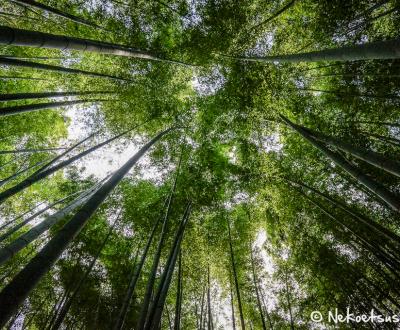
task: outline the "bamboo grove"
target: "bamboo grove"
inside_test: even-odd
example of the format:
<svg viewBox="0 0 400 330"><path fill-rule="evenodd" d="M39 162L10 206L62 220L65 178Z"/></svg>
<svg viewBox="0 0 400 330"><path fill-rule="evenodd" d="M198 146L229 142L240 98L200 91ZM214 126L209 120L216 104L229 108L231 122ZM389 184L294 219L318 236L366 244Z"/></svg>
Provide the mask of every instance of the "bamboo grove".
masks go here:
<svg viewBox="0 0 400 330"><path fill-rule="evenodd" d="M315 310L326 316L331 312L392 316L400 312L400 2L396 0L290 0L286 1L238 0L103 0L3 0L0 5L0 327L6 329L133 329L137 330L296 329L397 329L395 322L354 322L333 325L326 317L318 322L310 316Z"/></svg>

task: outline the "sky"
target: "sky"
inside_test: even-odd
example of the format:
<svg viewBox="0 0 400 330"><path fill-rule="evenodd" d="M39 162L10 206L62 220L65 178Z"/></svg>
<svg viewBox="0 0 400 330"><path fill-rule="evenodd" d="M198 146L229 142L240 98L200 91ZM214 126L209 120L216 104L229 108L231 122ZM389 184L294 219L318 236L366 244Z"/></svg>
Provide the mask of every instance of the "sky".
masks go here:
<svg viewBox="0 0 400 330"><path fill-rule="evenodd" d="M92 175L98 179L102 179L108 174L118 169L131 157L139 150L142 145L138 137L134 137L128 140L122 137L109 145L104 146L74 163L77 166L82 170L81 174L84 178ZM94 114L96 108L85 108L85 113L78 106L72 106L65 112L65 116L71 120L68 129L68 139L63 142L69 145L86 137L91 134L91 130L88 126L88 117ZM157 168L151 166L148 156L143 156L139 162L141 170L139 175L144 179L148 179L156 182L161 179L164 172L160 172ZM123 142L124 147L121 149L117 147ZM93 142L90 146L94 145Z"/></svg>

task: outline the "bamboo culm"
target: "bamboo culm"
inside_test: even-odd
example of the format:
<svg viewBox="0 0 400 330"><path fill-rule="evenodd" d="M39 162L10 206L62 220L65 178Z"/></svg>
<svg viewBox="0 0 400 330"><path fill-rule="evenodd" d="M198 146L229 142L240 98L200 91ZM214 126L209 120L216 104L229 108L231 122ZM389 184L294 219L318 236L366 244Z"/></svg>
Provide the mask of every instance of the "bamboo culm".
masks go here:
<svg viewBox="0 0 400 330"><path fill-rule="evenodd" d="M348 46L305 53L259 57L235 57L223 55L225 57L231 58L235 60L244 61L261 62L272 63L270 62L291 63L308 62L331 61L351 61L377 59L393 59L400 58L400 39L393 39L395 40L378 41L352 46Z"/></svg>
<svg viewBox="0 0 400 330"><path fill-rule="evenodd" d="M139 320L137 325L137 329L143 329L145 325L147 318L155 281L162 250L166 236L167 230L168 221L171 209L171 207L175 191L176 191L177 183L182 160L182 152L181 154L173 184L169 195L161 229L160 238L157 247L156 253L154 254L152 266L150 274L146 286L146 291L143 300L141 308Z"/></svg>
<svg viewBox="0 0 400 330"><path fill-rule="evenodd" d="M181 243L186 225L189 219L191 210L191 202L188 202L183 216L175 236L173 245L171 250L163 273L162 273L159 285L155 294L153 302L149 311L148 317L144 329L149 330L153 330L157 329L162 313L166 297L169 287Z"/></svg>
<svg viewBox="0 0 400 330"><path fill-rule="evenodd" d="M369 242L366 238L362 236L357 233L346 224L335 216L319 203L308 196L308 195L301 191L297 190L300 194L304 196L308 201L322 211L326 215L333 220L338 223L346 229L352 235L358 240L360 245L365 249L369 251L379 260L383 262L389 269L389 270L394 271L395 276L398 276L397 272L394 270L400 266L399 262L395 259L394 259L379 247Z"/></svg>
<svg viewBox="0 0 400 330"><path fill-rule="evenodd" d="M134 291L142 269L146 260L148 252L153 240L156 230L161 219L160 216L155 223L152 230L141 256L140 262L135 264L133 273L130 281L128 287L127 291L120 309L118 317L113 329L115 330L119 330L123 328L126 317L133 297Z"/></svg>
<svg viewBox="0 0 400 330"><path fill-rule="evenodd" d="M45 178L59 170L67 166L83 157L100 148L125 135L130 132L138 126L131 129L119 134L84 151L49 168L44 168L43 170L34 173L30 176L16 185L0 193L0 204L6 199L14 195L35 183Z"/></svg>
<svg viewBox="0 0 400 330"><path fill-rule="evenodd" d="M76 192L58 200L50 204L44 208L38 211L31 216L26 219L13 227L4 234L0 236L0 242L4 241L6 239L10 236L29 223L42 214L56 206L63 203L72 197L81 192Z"/></svg>
<svg viewBox="0 0 400 330"><path fill-rule="evenodd" d="M392 209L400 213L400 201L398 197L388 190L383 186L370 178L353 165L343 157L339 154L332 151L328 148L322 143L314 138L306 131L294 124L284 116L280 115L281 119L290 127L292 128L300 134L313 145L317 148L336 164L349 174L360 183L363 185L374 194L382 201Z"/></svg>
<svg viewBox="0 0 400 330"><path fill-rule="evenodd" d="M288 9L294 5L295 1L296 0L290 0L290 1L275 13L271 16L269 17L250 29L249 32L251 32L273 20L276 18Z"/></svg>
<svg viewBox="0 0 400 330"><path fill-rule="evenodd" d="M98 187L98 185L96 185L89 190L84 192L80 195L68 205L53 214L49 216L44 220L19 237L8 245L0 249L0 266L7 261L17 253L21 250L28 245L46 231L52 226L62 220L70 213L78 208L85 203Z"/></svg>
<svg viewBox="0 0 400 330"><path fill-rule="evenodd" d="M131 57L150 60L166 62L187 65L187 64L176 61L161 59L147 51L143 51L122 45L115 44L88 39L76 38L62 35L58 35L14 28L6 26L0 26L0 44L8 45L23 46L42 48L52 48L62 50L72 50L92 52L121 56Z"/></svg>
<svg viewBox="0 0 400 330"><path fill-rule="evenodd" d="M337 138L318 132L312 130L303 126L296 125L307 131L316 139L329 145L334 146L352 155L357 158L362 160L368 163L399 177L400 177L400 162L390 159L376 152L355 146L347 142Z"/></svg>
<svg viewBox="0 0 400 330"><path fill-rule="evenodd" d="M233 273L237 299L238 303L240 320L242 330L245 330L245 324L242 306L241 299L239 284L237 276L236 266L235 261L232 242L231 231L229 219L227 219L228 227L228 232L229 244L231 263Z"/></svg>
<svg viewBox="0 0 400 330"><path fill-rule="evenodd" d="M0 57L11 58L15 58L29 60L29 59L42 60L56 60L69 59L73 59L70 57L56 57L38 56L27 56L29 57L24 56L10 55L4 54L6 55L0 55Z"/></svg>
<svg viewBox="0 0 400 330"><path fill-rule="evenodd" d="M165 135L177 128L170 128L157 135L145 145L103 184L88 200L82 207L43 248L14 278L0 293L0 309L2 313L0 316L0 326L4 326L30 293L36 286L41 278L46 274L58 259L69 244L79 233L94 213L111 192L129 171L136 162L146 153L148 149Z"/></svg>
<svg viewBox="0 0 400 330"><path fill-rule="evenodd" d="M40 172L42 172L49 167L54 164L63 157L71 152L83 144L90 139L100 131L96 131L74 144L63 152L52 159L29 176L31 177L29 178L33 177Z"/></svg>
<svg viewBox="0 0 400 330"><path fill-rule="evenodd" d="M1 187L11 181L12 181L24 173L25 173L41 165L47 161L48 160L43 160L45 161L40 161L32 165L31 165L19 170L13 174L8 177L4 178L5 179L0 180L0 187Z"/></svg>
<svg viewBox="0 0 400 330"><path fill-rule="evenodd" d="M4 150L0 150L0 155L9 154L29 153L37 153L51 151L65 150L67 148L61 147L56 147L54 148L44 148L32 149L28 148L24 149Z"/></svg>
<svg viewBox="0 0 400 330"><path fill-rule="evenodd" d="M43 201L35 205L29 209L25 212L21 214L6 222L0 226L0 230L2 230L9 226L10 224L14 223L21 218L30 213L40 206L44 204L47 201Z"/></svg>
<svg viewBox="0 0 400 330"><path fill-rule="evenodd" d="M52 109L70 106L80 104L89 103L106 102L111 101L106 99L94 99L92 100L78 100L70 101L56 102L42 103L34 104L20 105L0 108L0 116L8 116L20 114L30 112L42 110L47 109Z"/></svg>
<svg viewBox="0 0 400 330"><path fill-rule="evenodd" d="M81 91L83 92L75 91L71 91L69 92L49 92L27 93L20 93L4 94L0 94L0 101L4 101L21 100L30 99L51 98L55 98L71 96L93 95L98 94L112 94L117 92L109 91Z"/></svg>
<svg viewBox="0 0 400 330"><path fill-rule="evenodd" d="M262 308L259 290L258 289L258 280L256 274L254 262L253 252L250 246L251 267L252 267L253 282L254 288L256 295L257 304L259 311L260 316L262 323L263 330L266 330L266 324L263 311Z"/></svg>
<svg viewBox="0 0 400 330"><path fill-rule="evenodd" d="M4 65L22 67L30 68L40 70L50 71L63 73L74 74L80 74L95 77L105 78L123 81L131 82L131 80L124 78L105 74L94 72L77 69L47 64L21 60L17 59L7 58L0 58L0 64ZM41 80L45 80L38 78L28 78L30 79ZM17 77L13 77L14 79L18 79ZM0 28L0 35L1 33L1 26ZM27 77L22 79L28 79Z"/></svg>
<svg viewBox="0 0 400 330"><path fill-rule="evenodd" d="M44 4L38 2L33 0L12 0L15 2L20 4L29 6L37 8L47 12L49 12L60 17L70 20L76 23L85 25L90 27L103 29L101 27L89 21L82 18L62 11Z"/></svg>
<svg viewBox="0 0 400 330"><path fill-rule="evenodd" d="M182 274L182 253L180 248L179 252L178 263L177 285L176 297L175 312L174 326L174 330L180 330L181 328L181 315L182 297L183 293Z"/></svg>
<svg viewBox="0 0 400 330"><path fill-rule="evenodd" d="M352 209L345 204L314 188L306 184L283 177L283 179L291 183L304 188L313 192L341 209L370 229L376 232L383 237L390 241L394 242L400 246L400 238L398 235L384 227L378 223Z"/></svg>
<svg viewBox="0 0 400 330"><path fill-rule="evenodd" d="M236 330L236 323L234 307L234 299L232 286L231 271L229 277L230 295L231 313L232 322L232 326L233 330Z"/></svg>
<svg viewBox="0 0 400 330"><path fill-rule="evenodd" d="M113 223L108 232L106 236L103 240L97 252L88 266L85 272L76 284L74 288L68 298L62 306L60 311L59 311L56 319L52 325L50 330L55 330L59 329L73 302L83 284L88 277L96 263L101 253L113 231L115 226L120 218L120 213L119 213Z"/></svg>
<svg viewBox="0 0 400 330"><path fill-rule="evenodd" d="M166 300L172 277L175 267L176 262L179 254L181 243L183 239L185 229L190 216L191 208L191 202L189 202L185 212L180 230L179 236L174 248L173 255L167 271L166 276L161 289L161 294L156 307L155 314L155 318L156 322L153 322L152 330L158 330L156 324L161 322L161 319Z"/></svg>
<svg viewBox="0 0 400 330"><path fill-rule="evenodd" d="M212 314L211 299L211 295L210 290L211 292L210 281L210 268L208 264L207 275L207 317L208 315L207 320L208 330L213 330L213 321Z"/></svg>

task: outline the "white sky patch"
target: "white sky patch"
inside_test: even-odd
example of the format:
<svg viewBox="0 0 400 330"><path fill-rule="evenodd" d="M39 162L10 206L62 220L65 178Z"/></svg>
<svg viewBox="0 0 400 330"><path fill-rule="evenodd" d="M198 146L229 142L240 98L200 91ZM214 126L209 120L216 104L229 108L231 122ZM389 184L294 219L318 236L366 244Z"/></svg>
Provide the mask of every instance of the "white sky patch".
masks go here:
<svg viewBox="0 0 400 330"><path fill-rule="evenodd" d="M89 1L86 1L82 2L82 6L90 12L93 12L97 10L104 10L107 14L111 16L115 16L115 6L111 1L97 0L93 0Z"/></svg>
<svg viewBox="0 0 400 330"><path fill-rule="evenodd" d="M273 45L274 41L274 34L273 32L269 32L265 34L265 35L258 39L254 47L246 51L245 54L247 56L265 56L271 49Z"/></svg>
<svg viewBox="0 0 400 330"><path fill-rule="evenodd" d="M279 133L273 133L271 134L266 136L262 136L260 139L261 147L265 152L278 152L283 148L283 144L281 143L280 142L280 137Z"/></svg>
<svg viewBox="0 0 400 330"><path fill-rule="evenodd" d="M261 295L263 296L266 309L270 312L277 306L278 300L274 291L275 287L269 283L272 276L276 270L276 268L272 259L267 253L264 246L267 240L267 235L265 230L261 229L257 234L256 239L252 247L258 257L260 257L262 262L264 276L260 277L261 281Z"/></svg>
<svg viewBox="0 0 400 330"><path fill-rule="evenodd" d="M325 239L333 244L338 254L345 256L351 263L355 262L360 256L358 252L350 246L339 242L337 240L333 234L329 233L329 234L324 235L324 239Z"/></svg>
<svg viewBox="0 0 400 330"><path fill-rule="evenodd" d="M63 58L61 60L60 64L65 67L69 67L73 65L78 64L80 63L82 59L83 58L76 54L75 53L75 57L73 57L71 56L71 52L67 50L63 50L62 53Z"/></svg>
<svg viewBox="0 0 400 330"><path fill-rule="evenodd" d="M211 290L210 295L212 307L212 314L214 327L217 329L233 329L233 326L231 314L231 305L230 296L223 297L222 293L222 289L219 283L211 280ZM236 323L238 322L237 318L235 313Z"/></svg>
<svg viewBox="0 0 400 330"><path fill-rule="evenodd" d="M225 75L224 77L219 66L214 66L209 75L200 75L196 76L196 74L192 79L192 85L195 91L201 96L207 96L215 94L218 90L222 88L226 81Z"/></svg>
<svg viewBox="0 0 400 330"><path fill-rule="evenodd" d="M72 164L81 169L81 176L87 177L92 175L99 179L103 178L108 174L113 172L119 168L142 147L144 141L138 136L127 139L123 137L114 141L109 145L104 146ZM65 112L65 116L71 120L68 129L68 137L64 144L69 145L86 137L91 134L94 121L93 117L96 115L96 107L92 106L83 110L77 107L71 107ZM155 167L151 166L149 157L144 155L138 164L146 164L145 169L141 166L140 177L143 179L148 179L154 181L159 181L163 173ZM95 142L85 144L86 148L107 139L105 136L100 141L94 137Z"/></svg>
<svg viewBox="0 0 400 330"><path fill-rule="evenodd" d="M257 249L259 252L259 256L262 258L264 266L264 270L268 272L270 274L271 274L276 271L275 270L274 264L272 258L268 255L263 247L267 239L266 231L262 229L257 234L255 242L253 244L253 248Z"/></svg>
<svg viewBox="0 0 400 330"><path fill-rule="evenodd" d="M185 29L199 25L202 21L202 16L199 14L198 9L199 6L206 3L206 1L202 0L190 0L188 1L187 2L189 11L187 19L182 20L183 26L184 30Z"/></svg>
<svg viewBox="0 0 400 330"><path fill-rule="evenodd" d="M233 146L231 150L228 152L228 156L229 160L232 164L237 164L237 150L236 146Z"/></svg>

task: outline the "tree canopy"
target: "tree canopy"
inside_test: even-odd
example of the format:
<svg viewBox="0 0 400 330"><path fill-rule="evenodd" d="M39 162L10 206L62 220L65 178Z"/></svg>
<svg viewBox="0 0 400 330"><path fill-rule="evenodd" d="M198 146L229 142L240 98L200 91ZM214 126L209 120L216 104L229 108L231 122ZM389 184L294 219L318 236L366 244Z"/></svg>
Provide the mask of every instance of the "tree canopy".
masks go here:
<svg viewBox="0 0 400 330"><path fill-rule="evenodd" d="M85 0L3 0L0 8L0 329L177 329L300 329L337 328L396 329L396 323L357 322L335 325L327 319L329 312L364 314L394 315L400 311L400 24L399 1L335 0L245 0ZM321 323L310 316L317 310L323 316Z"/></svg>

